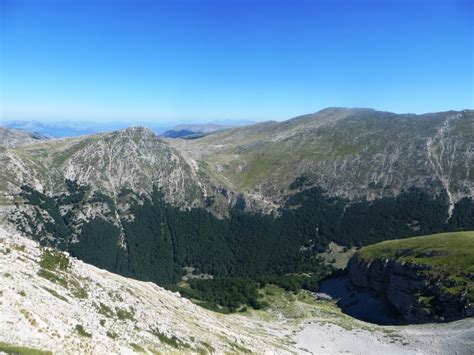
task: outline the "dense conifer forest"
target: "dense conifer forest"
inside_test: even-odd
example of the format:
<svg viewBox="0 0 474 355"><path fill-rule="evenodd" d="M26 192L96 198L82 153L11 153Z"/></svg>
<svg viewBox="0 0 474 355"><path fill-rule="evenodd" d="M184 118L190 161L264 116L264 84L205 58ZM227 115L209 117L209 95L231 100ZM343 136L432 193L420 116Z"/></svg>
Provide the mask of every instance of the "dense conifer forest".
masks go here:
<svg viewBox="0 0 474 355"><path fill-rule="evenodd" d="M281 209L278 216L248 213L236 208L231 211L228 218L219 219L206 209L198 208L183 210L166 203L159 190L155 189L150 198L134 199L130 209L133 218L122 218L123 236L118 226L105 219L97 218L83 224L78 239L72 239L69 234L72 223L70 214L61 215L60 207L66 203L80 204L87 189L71 182L67 182L69 196L49 197L24 185L22 194L26 201L48 213L55 223L45 222L46 230L54 235L54 240L43 239L40 232L34 236L43 243L54 245L89 263L124 275L165 285L176 283L182 278L184 266L193 266L199 273L210 274L217 278L230 277L249 277L254 279L264 276L279 276L292 273L322 273L330 271L316 254L325 250L331 241L348 246L362 246L389 239L474 228L473 200L465 198L457 203L451 218L447 218L447 199L446 195L430 196L418 188L405 191L396 197L352 203L342 198L329 197L317 186L294 194ZM114 201L107 196L95 193L91 199L105 203L115 212ZM119 197L134 196L133 192L124 190Z"/></svg>

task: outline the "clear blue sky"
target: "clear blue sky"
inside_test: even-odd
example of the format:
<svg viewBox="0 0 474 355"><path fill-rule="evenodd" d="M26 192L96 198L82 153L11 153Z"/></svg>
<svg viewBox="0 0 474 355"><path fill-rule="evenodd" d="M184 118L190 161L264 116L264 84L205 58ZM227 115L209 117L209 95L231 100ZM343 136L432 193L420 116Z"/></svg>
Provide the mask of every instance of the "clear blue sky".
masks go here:
<svg viewBox="0 0 474 355"><path fill-rule="evenodd" d="M279 120L333 106L368 107L390 111L419 113L453 109L473 108L473 1L441 0L358 1L326 0L261 1L237 0L140 1L100 0L96 1L0 0L1 59L0 76L0 119L97 120L151 120L208 121L219 119Z"/></svg>

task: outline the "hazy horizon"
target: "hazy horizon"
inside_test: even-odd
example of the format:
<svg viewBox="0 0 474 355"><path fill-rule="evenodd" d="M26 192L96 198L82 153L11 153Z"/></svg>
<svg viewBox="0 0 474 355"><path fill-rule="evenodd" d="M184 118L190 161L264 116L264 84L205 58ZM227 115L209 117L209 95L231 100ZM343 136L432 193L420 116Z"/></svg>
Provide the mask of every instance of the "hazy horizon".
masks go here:
<svg viewBox="0 0 474 355"><path fill-rule="evenodd" d="M13 127L16 123L20 124L35 123L47 125L60 125L79 126L83 124L89 125L87 128L104 126L110 129L134 126L159 127L164 129L168 129L183 125L201 125L212 124L226 126L240 126L249 125L261 122L275 121L280 122L308 114L312 114L331 107L325 107L316 111L303 113L290 117L278 119L259 120L243 119L222 119L208 120L201 118L183 120L137 119L125 119L95 120L87 117L82 119L70 120L63 118L44 119L26 118L19 118L11 119L0 117L0 126ZM381 110L370 107L339 107L337 108L360 109L372 109L383 112L391 112L397 114L411 114L418 115L434 113L436 111L430 111L417 113L409 112L395 112L387 110ZM455 111L472 110L473 108L468 107L456 110L451 109L445 111Z"/></svg>

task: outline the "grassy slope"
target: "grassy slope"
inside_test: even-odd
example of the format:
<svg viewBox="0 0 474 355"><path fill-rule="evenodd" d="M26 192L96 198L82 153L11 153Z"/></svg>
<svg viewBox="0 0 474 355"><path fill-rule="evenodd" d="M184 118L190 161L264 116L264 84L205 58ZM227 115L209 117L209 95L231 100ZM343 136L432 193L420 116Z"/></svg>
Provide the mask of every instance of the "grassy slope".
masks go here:
<svg viewBox="0 0 474 355"><path fill-rule="evenodd" d="M445 233L398 240L386 241L363 248L359 252L360 257L366 261L371 262L377 259L397 259L401 262L405 262L420 265L425 265L429 267L425 272L431 277L438 279L444 282L446 291L453 293L457 293L461 289L467 288L468 295L469 299L474 300L474 280L471 275L474 275L474 231Z"/></svg>

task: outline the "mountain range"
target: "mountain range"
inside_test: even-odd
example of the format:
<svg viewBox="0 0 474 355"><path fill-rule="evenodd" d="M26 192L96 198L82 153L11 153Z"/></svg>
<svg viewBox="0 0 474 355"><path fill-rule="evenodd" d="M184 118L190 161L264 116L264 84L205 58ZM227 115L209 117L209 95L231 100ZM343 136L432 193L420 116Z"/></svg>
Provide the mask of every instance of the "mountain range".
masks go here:
<svg viewBox="0 0 474 355"><path fill-rule="evenodd" d="M375 352L431 353L438 350L465 353L472 343L472 321L468 319L440 327L430 326L391 328L365 323L341 313L335 301L317 292L343 281L349 297L340 308L366 321L354 299L364 298L357 287L362 286L374 294L368 300L377 311L386 298L403 323L454 320L472 316L472 257L462 249L471 242L474 228L474 110L452 111L419 115L384 112L367 109L329 108L282 122L271 121L240 127L190 125L178 127L160 136L147 127L129 127L114 131L59 138L19 129L0 127L0 308L7 322L0 322L0 352L31 352L38 348L68 353L87 352L260 352L284 353L365 351L369 347Z"/></svg>
<svg viewBox="0 0 474 355"><path fill-rule="evenodd" d="M325 250L332 241L344 246L363 245L387 239L473 228L474 154L472 137L474 118L473 110L453 111L420 115L391 113L365 109L329 108L313 114L298 117L282 122L267 122L227 129L195 139L172 139L159 137L149 129L138 127L74 138L51 139L32 144L17 131L9 130L9 137L16 136L16 144L4 143L0 151L2 165L0 191L1 219L44 244L60 246L85 260L122 274L161 283L173 282L180 277L182 267L191 266L215 275L245 276L266 273L303 271L315 267L317 253ZM150 260L147 271L136 265L134 253ZM98 247L103 230L107 230L109 247ZM245 247L246 243L260 245L259 251ZM202 263L203 252L213 263ZM155 250L148 255L143 255L143 248ZM256 257L261 261L257 267L253 261Z"/></svg>
<svg viewBox="0 0 474 355"><path fill-rule="evenodd" d="M39 240L58 241L58 233L47 229L49 218L62 225L67 215L67 225L62 233L67 245L78 242L87 223L99 220L117 227L121 241L126 235L124 221L133 221L138 208L146 201L163 201L166 210L172 209L183 218L199 212L208 217L196 217L205 225L235 220L235 210L249 218L264 219L269 231L278 221L280 231L291 228L285 220L292 213L292 221L302 221L301 239L296 243L298 250L303 245L318 250L325 250L329 241L350 245L372 242L392 238L468 228L473 222L474 154L472 140L474 114L472 110L442 112L422 115L398 114L365 109L329 108L313 114L298 117L282 122L266 122L248 126L224 129L196 139L168 139L159 137L149 129L138 127L74 138L32 140L29 133L3 128L4 143L0 151L1 170L0 201L3 210L2 219L27 231ZM289 243L299 239L289 232L282 239ZM312 212L317 215L309 221L305 214ZM363 221L365 228L358 227Z"/></svg>

